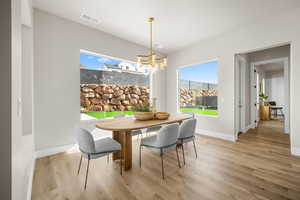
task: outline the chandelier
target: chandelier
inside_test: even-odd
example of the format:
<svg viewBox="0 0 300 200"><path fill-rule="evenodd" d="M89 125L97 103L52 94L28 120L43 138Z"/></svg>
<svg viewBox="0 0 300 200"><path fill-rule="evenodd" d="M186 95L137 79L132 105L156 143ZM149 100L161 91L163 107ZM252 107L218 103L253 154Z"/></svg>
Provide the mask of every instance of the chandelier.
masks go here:
<svg viewBox="0 0 300 200"><path fill-rule="evenodd" d="M157 68L159 67L162 69L167 66L167 59L164 55L164 57L160 57L156 55L153 51L153 47L152 28L152 23L154 20L154 18L152 17L148 19L148 21L150 24L150 54L148 55L138 55L137 58L137 64L140 66L149 66L153 68Z"/></svg>

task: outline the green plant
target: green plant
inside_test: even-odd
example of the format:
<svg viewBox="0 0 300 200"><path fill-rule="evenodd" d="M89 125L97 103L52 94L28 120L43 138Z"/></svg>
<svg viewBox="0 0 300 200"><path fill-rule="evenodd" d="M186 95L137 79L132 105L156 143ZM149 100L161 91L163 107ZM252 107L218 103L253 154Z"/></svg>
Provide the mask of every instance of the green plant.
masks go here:
<svg viewBox="0 0 300 200"><path fill-rule="evenodd" d="M265 105L266 103L265 102L268 98L268 96L263 93L260 93L259 96L260 101Z"/></svg>
<svg viewBox="0 0 300 200"><path fill-rule="evenodd" d="M147 103L133 105L132 110L136 112L151 112L151 107L149 103L150 102L145 102Z"/></svg>

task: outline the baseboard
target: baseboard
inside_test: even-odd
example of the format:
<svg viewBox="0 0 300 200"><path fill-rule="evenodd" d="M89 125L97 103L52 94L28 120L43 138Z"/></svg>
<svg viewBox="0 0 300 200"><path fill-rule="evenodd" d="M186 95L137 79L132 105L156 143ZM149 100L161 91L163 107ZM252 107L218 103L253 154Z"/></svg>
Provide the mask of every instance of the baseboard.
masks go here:
<svg viewBox="0 0 300 200"><path fill-rule="evenodd" d="M67 145L59 146L50 148L37 151L36 152L36 158L40 158L48 156L53 155L64 152L70 149L75 148L78 146L75 144L69 144Z"/></svg>
<svg viewBox="0 0 300 200"><path fill-rule="evenodd" d="M300 148L298 147L291 147L291 154L296 156L300 156Z"/></svg>
<svg viewBox="0 0 300 200"><path fill-rule="evenodd" d="M32 161L29 171L30 169L29 174L28 184L27 193L27 200L31 200L32 198L32 187L34 174L35 168L35 163L36 159L34 155Z"/></svg>
<svg viewBox="0 0 300 200"><path fill-rule="evenodd" d="M245 133L250 129L254 128L255 126L255 124L251 124L249 125L242 130L243 133Z"/></svg>
<svg viewBox="0 0 300 200"><path fill-rule="evenodd" d="M212 137L219 138L225 140L231 141L235 141L235 136L233 135L217 132L201 129L197 129L196 133L202 135L210 136Z"/></svg>

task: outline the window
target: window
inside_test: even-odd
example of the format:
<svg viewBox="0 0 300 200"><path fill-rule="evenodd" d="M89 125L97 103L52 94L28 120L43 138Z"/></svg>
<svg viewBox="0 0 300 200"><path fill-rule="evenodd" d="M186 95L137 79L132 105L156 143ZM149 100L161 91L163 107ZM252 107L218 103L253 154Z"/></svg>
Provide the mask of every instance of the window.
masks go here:
<svg viewBox="0 0 300 200"><path fill-rule="evenodd" d="M149 70L137 66L135 63L118 59L111 58L106 56L101 56L84 52L80 52L80 104L81 120L112 117L119 114L133 115L132 107L139 104L141 105L149 102L149 93L150 79Z"/></svg>
<svg viewBox="0 0 300 200"><path fill-rule="evenodd" d="M179 108L181 112L187 111L191 111L197 114L210 115L214 116L218 115L218 101L217 92L218 72L217 74L218 62L216 61L206 63L184 67L179 70L179 92L178 90L179 98Z"/></svg>

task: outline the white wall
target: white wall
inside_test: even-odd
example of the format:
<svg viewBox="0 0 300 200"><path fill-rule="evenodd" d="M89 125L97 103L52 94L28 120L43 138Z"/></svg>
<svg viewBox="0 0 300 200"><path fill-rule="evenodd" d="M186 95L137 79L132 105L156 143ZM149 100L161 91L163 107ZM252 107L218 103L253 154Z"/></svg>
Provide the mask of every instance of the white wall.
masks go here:
<svg viewBox="0 0 300 200"><path fill-rule="evenodd" d="M263 49L285 43L291 42L291 132L291 139L292 151L295 153L300 147L300 118L297 118L297 114L300 110L300 105L296 102L300 102L300 88L296 86L300 84L300 78L299 80L300 70L300 40L299 36L300 32L300 26L297 26L300 15L300 10L299 9L286 13L280 14L271 18L263 18L251 24L239 27L232 31L217 37L201 42L169 55L170 62L167 73L167 111L176 112L177 104L176 106L177 91L174 86L177 84L176 74L176 70L181 66L194 63L199 63L217 58L219 61L219 105L220 115L217 117L197 116L199 129L205 129L224 134L230 137L234 136L235 129L234 110L238 108L235 107L234 90L234 55L237 53L243 53L256 50Z"/></svg>
<svg viewBox="0 0 300 200"><path fill-rule="evenodd" d="M12 96L11 94L12 100L12 199L17 200L22 200L26 199L27 193L27 189L30 188L31 183L30 179L33 167L34 149L34 139L33 134L28 135L24 135L22 128L22 108L25 106L22 101L22 77L26 77L26 75L22 76L22 73L30 69L31 65L22 65L22 56L28 56L28 54L22 55L22 35L21 14L21 0L13 0L12 3ZM32 49L33 44L29 40L23 43L27 45L29 49ZM31 38L33 33L29 31L25 34L27 39ZM31 12L31 5L26 7L30 10L26 12L32 13Z"/></svg>
<svg viewBox="0 0 300 200"><path fill-rule="evenodd" d="M39 10L35 10L34 15L34 56L34 76L35 126L36 150L41 150L62 145L71 144L75 142L74 131L75 126L79 124L80 120L80 93L79 86L80 82L79 57L80 49L82 49L101 54L123 59L136 61L136 55L148 53L148 49L133 43L118 38L100 31L44 12ZM165 101L164 82L160 77L164 77L164 72L159 72L154 76L153 87L153 93L158 99L158 109L164 110Z"/></svg>
<svg viewBox="0 0 300 200"><path fill-rule="evenodd" d="M23 133L24 135L28 135L33 134L33 32L32 27L27 27L29 26L22 25L22 70L21 68L22 73L22 83L21 87L22 93L22 105L23 103L22 110L22 125Z"/></svg>
<svg viewBox="0 0 300 200"><path fill-rule="evenodd" d="M286 105L284 103L285 99L284 98L284 71L282 70L278 71L267 71L265 74L265 93L268 97L269 95L268 101L275 101L278 106L282 106Z"/></svg>

